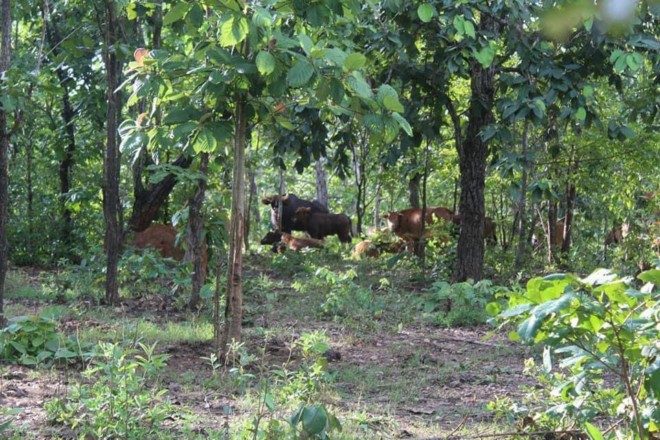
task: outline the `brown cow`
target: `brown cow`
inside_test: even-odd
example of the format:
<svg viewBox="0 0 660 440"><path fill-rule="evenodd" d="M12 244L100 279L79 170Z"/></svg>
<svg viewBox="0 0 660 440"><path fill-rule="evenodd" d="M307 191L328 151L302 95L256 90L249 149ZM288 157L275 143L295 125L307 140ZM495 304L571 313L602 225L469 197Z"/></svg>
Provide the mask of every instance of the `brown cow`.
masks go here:
<svg viewBox="0 0 660 440"><path fill-rule="evenodd" d="M323 247L324 241L311 238L295 237L287 233L278 231L269 231L262 239L260 243L263 244L273 244L273 251L279 253L281 249L280 243L290 250L297 251L304 248L319 248Z"/></svg>
<svg viewBox="0 0 660 440"><path fill-rule="evenodd" d="M358 243L355 247L352 254L354 258L359 258L363 255L366 255L368 257L376 258L380 256L380 252L372 240L365 240Z"/></svg>
<svg viewBox="0 0 660 440"><path fill-rule="evenodd" d="M605 245L617 244L621 244L630 231L630 226L628 223L624 223L619 226L613 227L607 234L605 240Z"/></svg>
<svg viewBox="0 0 660 440"><path fill-rule="evenodd" d="M368 257L376 258L385 253L397 253L402 252L405 248L404 243L400 241L392 242L372 240L365 240L358 243L355 247L352 254L354 258L361 258L364 254Z"/></svg>
<svg viewBox="0 0 660 440"><path fill-rule="evenodd" d="M493 219L487 216L484 219L484 239L490 244L496 244L497 242L496 230L497 226ZM460 214L457 214L452 217L452 222L456 225L460 226L461 218Z"/></svg>
<svg viewBox="0 0 660 440"><path fill-rule="evenodd" d="M407 241L420 241L422 232L422 209L411 208L400 211L392 211L382 215L387 222L391 232ZM425 223L427 226L441 219L448 222L452 221L453 212L447 208L443 207L426 208ZM428 236L430 235L428 228L425 228L425 235Z"/></svg>
<svg viewBox="0 0 660 440"><path fill-rule="evenodd" d="M294 222L303 225L306 232L313 238L318 239L322 239L330 235L337 235L342 243L347 243L351 242L352 230L352 226L350 218L344 214L332 214L313 212L311 208L305 207L296 209L293 219Z"/></svg>
<svg viewBox="0 0 660 440"><path fill-rule="evenodd" d="M552 245L554 247L562 248L564 241L564 221L560 220L554 224L554 233ZM547 240L543 237L545 237L545 231L541 230L532 235L532 246L537 250L543 243L547 243Z"/></svg>
<svg viewBox="0 0 660 440"><path fill-rule="evenodd" d="M163 258L171 258L177 261L183 260L185 253L184 249L180 246L176 245L177 230L173 227L169 225L159 224L153 224L144 230L136 234L133 242L135 247L139 249L150 248L156 249ZM207 247L205 241L202 244L202 256L203 278L206 279L207 256Z"/></svg>
<svg viewBox="0 0 660 440"><path fill-rule="evenodd" d="M185 255L185 251L179 246L176 246L176 238L177 232L175 228L171 226L162 224L153 224L135 235L134 244L138 249L151 248L156 249L163 258L171 258L177 261L181 261Z"/></svg>

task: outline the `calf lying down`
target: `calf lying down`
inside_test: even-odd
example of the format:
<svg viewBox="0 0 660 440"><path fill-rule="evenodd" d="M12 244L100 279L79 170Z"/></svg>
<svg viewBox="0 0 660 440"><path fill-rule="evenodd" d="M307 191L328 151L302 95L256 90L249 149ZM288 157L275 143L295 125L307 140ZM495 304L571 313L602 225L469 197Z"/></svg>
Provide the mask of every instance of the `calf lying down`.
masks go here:
<svg viewBox="0 0 660 440"><path fill-rule="evenodd" d="M311 238L295 237L285 232L275 231L270 231L261 239L261 244L273 244L273 251L279 253L285 248L295 251L305 248L322 248L325 241Z"/></svg>

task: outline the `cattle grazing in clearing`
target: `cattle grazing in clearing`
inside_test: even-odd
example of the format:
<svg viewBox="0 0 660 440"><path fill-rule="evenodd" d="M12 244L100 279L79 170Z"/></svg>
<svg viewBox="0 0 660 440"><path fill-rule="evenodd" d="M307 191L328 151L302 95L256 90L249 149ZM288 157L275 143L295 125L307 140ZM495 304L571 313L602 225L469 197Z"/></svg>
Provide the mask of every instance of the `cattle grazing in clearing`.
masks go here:
<svg viewBox="0 0 660 440"><path fill-rule="evenodd" d="M262 198L262 203L271 207L271 222L274 229L290 234L293 230L304 231L305 229L301 224L296 222L293 218L297 209L303 207L310 208L312 212L329 213L328 209L316 200L310 201L298 198L295 194L290 193L286 195L274 195ZM281 203L282 209L282 214L281 225L278 224L278 212Z"/></svg>
<svg viewBox="0 0 660 440"><path fill-rule="evenodd" d="M309 207L302 207L297 209L294 215L294 222L304 226L304 230L314 239L322 239L330 235L337 235L339 239L342 243L347 243L351 242L352 232L352 224L350 218L344 214L334 214L315 212Z"/></svg>

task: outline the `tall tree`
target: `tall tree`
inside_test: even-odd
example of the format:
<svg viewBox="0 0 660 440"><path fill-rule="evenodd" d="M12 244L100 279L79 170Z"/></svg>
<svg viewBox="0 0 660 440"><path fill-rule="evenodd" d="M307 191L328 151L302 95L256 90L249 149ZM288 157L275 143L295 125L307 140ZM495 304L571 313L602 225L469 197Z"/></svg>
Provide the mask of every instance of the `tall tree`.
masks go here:
<svg viewBox="0 0 660 440"><path fill-rule="evenodd" d="M104 31L105 39L103 53L107 82L107 134L104 159L103 205L106 230L105 234L106 264L106 300L108 304L116 304L119 300L117 273L121 235L119 186L120 158L118 136L118 128L121 109L121 95L117 89L120 83L121 63L118 58L117 50L118 36L118 23L116 5L113 0L105 0L105 26Z"/></svg>
<svg viewBox="0 0 660 440"><path fill-rule="evenodd" d="M0 326L4 326L6 321L4 313L4 296L5 282L8 265L7 221L9 200L8 199L8 153L11 134L8 124L8 110L3 103L0 109ZM11 4L10 0L1 0L0 9L1 38L0 59L0 78L4 82L10 65L11 47ZM6 86L2 84L2 90Z"/></svg>

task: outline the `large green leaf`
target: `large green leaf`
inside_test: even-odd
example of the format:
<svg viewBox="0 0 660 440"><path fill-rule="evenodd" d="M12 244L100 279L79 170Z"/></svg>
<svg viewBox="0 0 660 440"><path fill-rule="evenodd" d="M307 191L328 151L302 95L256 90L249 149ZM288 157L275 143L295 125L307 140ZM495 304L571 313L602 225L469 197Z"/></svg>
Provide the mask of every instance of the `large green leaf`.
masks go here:
<svg viewBox="0 0 660 440"><path fill-rule="evenodd" d="M350 71L362 68L366 61L366 57L359 53L351 53L345 58L343 67L345 71Z"/></svg>
<svg viewBox="0 0 660 440"><path fill-rule="evenodd" d="M435 14L435 9L432 5L428 4L423 4L418 7L417 11L418 17L419 15L420 20L426 23L430 22L433 17Z"/></svg>
<svg viewBox="0 0 660 440"><path fill-rule="evenodd" d="M399 125L405 132L408 136L412 136L413 134L412 129L409 123L408 122L401 114L395 112L393 113L392 114L392 118L396 120Z"/></svg>
<svg viewBox="0 0 660 440"><path fill-rule="evenodd" d="M347 78L347 82L350 88L359 96L363 98L371 98L373 95L371 88L367 83L359 72L355 71Z"/></svg>
<svg viewBox="0 0 660 440"><path fill-rule="evenodd" d="M404 109L403 105L402 105L396 97L390 96L385 96L383 100L383 104L387 110L395 112L403 113Z"/></svg>
<svg viewBox="0 0 660 440"><path fill-rule="evenodd" d="M163 18L163 25L167 26L177 21L182 19L188 12L192 8L193 4L185 2L180 2L172 7L165 15Z"/></svg>
<svg viewBox="0 0 660 440"><path fill-rule="evenodd" d="M287 76L287 83L292 87L301 87L307 84L314 74L314 70L312 65L305 59L301 59L288 71Z"/></svg>
<svg viewBox="0 0 660 440"><path fill-rule="evenodd" d="M328 418L325 409L320 405L312 405L304 408L302 412L302 420L304 431L310 435L317 435L324 431L328 423Z"/></svg>
<svg viewBox="0 0 660 440"><path fill-rule="evenodd" d="M216 150L217 142L215 137L213 131L205 127L203 127L197 134L193 143L193 148L196 153L212 153Z"/></svg>
<svg viewBox="0 0 660 440"><path fill-rule="evenodd" d="M249 22L245 16L232 14L232 15L227 16L220 26L220 35L219 42L221 46L234 46L243 41L247 37L249 30Z"/></svg>
<svg viewBox="0 0 660 440"><path fill-rule="evenodd" d="M264 51L260 51L256 57L256 65L259 72L263 75L268 75L274 71L276 65L276 61L274 57L271 53Z"/></svg>

